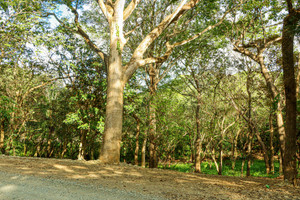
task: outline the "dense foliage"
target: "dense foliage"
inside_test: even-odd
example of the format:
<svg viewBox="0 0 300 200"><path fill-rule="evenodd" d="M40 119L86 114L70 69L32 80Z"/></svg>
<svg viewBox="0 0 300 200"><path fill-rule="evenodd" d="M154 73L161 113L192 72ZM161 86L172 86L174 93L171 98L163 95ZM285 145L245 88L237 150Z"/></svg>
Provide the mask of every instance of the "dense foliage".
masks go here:
<svg viewBox="0 0 300 200"><path fill-rule="evenodd" d="M284 80L282 68L282 50L280 45L282 30L283 18L288 15L287 6L281 1L270 0L228 1L201 1L198 5L187 11L174 23L169 25L145 51L146 57L161 59L158 63L150 63L137 69L124 89L123 127L120 160L126 162L144 166L168 168L175 169L174 163L194 163L181 166L180 170L212 173L207 169L213 169L214 174L239 175L245 170L246 175L261 175L262 163L264 163L264 173L279 176L282 172L283 147L284 141L281 136L286 119ZM0 2L0 153L17 156L35 156L53 158L65 158L87 160L99 158L105 129L108 79L108 60L101 58L100 51L109 54L109 26L95 1L14 1ZM125 65L131 61L131 56L139 43L152 30L159 25L164 18L175 10L180 1L142 1L124 25L129 35L125 48L117 47ZM298 151L296 155L299 169L300 151L300 69L299 38L294 41L294 65L298 107L297 116ZM295 35L299 36L299 19L295 26ZM299 2L294 2L294 8L299 13ZM91 41L101 48L92 47ZM175 45L170 53L169 44ZM137 13L149 13L142 17ZM211 32L205 29L213 26ZM90 38L83 38L87 32ZM131 1L126 1L127 7Z"/></svg>

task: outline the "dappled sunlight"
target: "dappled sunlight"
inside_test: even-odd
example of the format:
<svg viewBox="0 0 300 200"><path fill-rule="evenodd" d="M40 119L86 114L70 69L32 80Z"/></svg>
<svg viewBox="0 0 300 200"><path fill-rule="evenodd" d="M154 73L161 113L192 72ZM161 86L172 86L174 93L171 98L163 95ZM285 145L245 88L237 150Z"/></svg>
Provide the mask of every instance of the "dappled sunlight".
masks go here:
<svg viewBox="0 0 300 200"><path fill-rule="evenodd" d="M249 184L261 185L259 184L262 184L257 182L245 180L241 180L241 182Z"/></svg>
<svg viewBox="0 0 300 200"><path fill-rule="evenodd" d="M191 178L187 179L176 179L176 182L182 183L193 182L201 181L201 183L203 183L211 185L222 185L238 187L244 187L243 185L234 183L235 182L230 182L222 180L214 179L209 178L197 177L198 178L189 179Z"/></svg>
<svg viewBox="0 0 300 200"><path fill-rule="evenodd" d="M52 166L56 167L55 168L64 170L65 171L70 173L74 173L74 170L73 170L66 166L56 164Z"/></svg>
<svg viewBox="0 0 300 200"><path fill-rule="evenodd" d="M93 178L99 178L99 175L96 174L92 172L89 172L88 177Z"/></svg>
<svg viewBox="0 0 300 200"><path fill-rule="evenodd" d="M86 167L80 166L72 166L72 168L79 169L88 169Z"/></svg>
<svg viewBox="0 0 300 200"><path fill-rule="evenodd" d="M72 177L74 179L84 179L88 176L78 175L71 175L73 176L69 176Z"/></svg>
<svg viewBox="0 0 300 200"><path fill-rule="evenodd" d="M16 190L17 188L17 186L13 185L8 185L0 187L0 191L3 192L12 192Z"/></svg>
<svg viewBox="0 0 300 200"><path fill-rule="evenodd" d="M14 173L27 175L24 180L31 176L36 176L43 177L47 179L66 179L72 181L79 181L86 184L115 188L120 188L132 191L140 191L161 194L172 194L175 192L179 194L186 194L197 197L202 197L207 200L213 194L221 196L227 199L246 199L254 193L248 191L256 191L257 195L263 197L264 192L274 193L275 192L293 196L295 193L294 189L288 188L287 186L277 185L282 181L275 179L271 179L250 177L246 178L221 176L215 175L207 175L195 173L185 173L168 170L143 168L127 164L113 165L104 165L96 161L92 162L72 160L44 159L8 158L0 156L0 171L12 172L12 181L22 178ZM0 189L8 191L12 191L17 188L12 185L6 186L1 188L1 180L0 183ZM266 188L267 184L271 188Z"/></svg>

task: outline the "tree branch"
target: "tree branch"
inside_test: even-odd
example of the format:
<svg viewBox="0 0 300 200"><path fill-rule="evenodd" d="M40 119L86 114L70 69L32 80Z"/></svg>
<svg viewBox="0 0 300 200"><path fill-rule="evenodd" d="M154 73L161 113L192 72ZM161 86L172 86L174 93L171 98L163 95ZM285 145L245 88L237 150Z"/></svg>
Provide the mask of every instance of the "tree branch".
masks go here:
<svg viewBox="0 0 300 200"><path fill-rule="evenodd" d="M80 25L78 20L79 16L77 10L71 6L68 7L71 9L75 16L74 21L76 28L77 28L76 33L77 33L82 36L82 37L85 41L90 47L94 52L98 54L105 64L107 67L108 65L108 58L106 54L101 50L97 47L97 46L90 38L88 34L84 31Z"/></svg>
<svg viewBox="0 0 300 200"><path fill-rule="evenodd" d="M107 20L108 20L112 17L113 13L113 9L111 4L110 3L106 3L106 5L103 0L98 0L98 2L97 0L98 4L100 7L103 13Z"/></svg>
<svg viewBox="0 0 300 200"><path fill-rule="evenodd" d="M216 24L209 26L199 33L183 41L172 44L166 43L167 49L165 53L162 57L153 57L142 59L143 56L147 48L169 25L177 20L188 10L196 6L199 0L192 0L185 4L183 4L187 1L182 1L175 11L164 19L159 25L148 34L136 49L129 63L127 64L125 74L125 80L128 80L136 70L137 68L146 64L157 63L161 63L168 59L172 52L175 47L181 46L192 41L196 39L208 31L220 25L224 21L227 14L240 5L240 4L226 11L220 20Z"/></svg>
<svg viewBox="0 0 300 200"><path fill-rule="evenodd" d="M128 6L126 8L123 13L123 21L125 21L132 13L135 9L138 4L139 4L141 0L132 0Z"/></svg>

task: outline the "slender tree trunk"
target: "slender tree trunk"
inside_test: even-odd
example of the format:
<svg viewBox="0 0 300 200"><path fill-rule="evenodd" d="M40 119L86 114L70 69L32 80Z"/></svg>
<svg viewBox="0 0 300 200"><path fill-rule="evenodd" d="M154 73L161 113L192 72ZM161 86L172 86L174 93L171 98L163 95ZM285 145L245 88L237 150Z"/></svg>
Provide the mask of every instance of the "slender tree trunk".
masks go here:
<svg viewBox="0 0 300 200"><path fill-rule="evenodd" d="M241 167L241 177L243 177L243 173L244 169L245 159L243 159Z"/></svg>
<svg viewBox="0 0 300 200"><path fill-rule="evenodd" d="M251 159L252 155L251 157L252 149L252 133L249 133L248 143L247 154L247 169L246 176L248 177L250 176L251 166Z"/></svg>
<svg viewBox="0 0 300 200"><path fill-rule="evenodd" d="M85 130L81 130L80 136L79 151L78 156L78 160L85 160L86 146L86 132Z"/></svg>
<svg viewBox="0 0 300 200"><path fill-rule="evenodd" d="M276 112L277 122L278 131L279 135L280 147L282 150L282 152L284 152L285 146L285 137L286 135L284 126L284 122L282 112L282 105L279 92L274 84L272 79L267 68L264 63L263 55L259 53L258 58L258 63L259 63L261 67L261 71L264 78L266 82L268 90L271 95L274 102L277 102L277 108Z"/></svg>
<svg viewBox="0 0 300 200"><path fill-rule="evenodd" d="M215 153L215 149L216 148L212 147L213 148L212 151L212 158L216 168L216 169L219 174L219 166L217 162Z"/></svg>
<svg viewBox="0 0 300 200"><path fill-rule="evenodd" d="M283 157L283 169L284 179L293 184L297 186L297 162L296 155L297 147L296 143L297 139L297 110L296 87L295 75L294 64L294 55L293 51L294 51L293 45L294 41L294 30L298 21L300 20L300 12L290 11L289 15L284 19L282 37L282 52L283 70L286 101L286 128L285 147Z"/></svg>
<svg viewBox="0 0 300 200"><path fill-rule="evenodd" d="M136 139L135 155L134 156L135 165L138 165L139 164L138 161L139 143L140 127L140 123L139 119L136 119L137 123L136 136L135 140Z"/></svg>
<svg viewBox="0 0 300 200"><path fill-rule="evenodd" d="M258 139L258 143L259 142L262 149L262 151L265 163L266 173L267 174L271 173L270 172L270 168L269 161L268 152L266 147L261 137L260 138L260 133L257 131L255 131L257 139Z"/></svg>
<svg viewBox="0 0 300 200"><path fill-rule="evenodd" d="M269 119L270 135L269 139L270 141L270 171L273 175L275 173L274 162L274 150L273 139L274 135L273 120L273 114L271 111Z"/></svg>
<svg viewBox="0 0 300 200"><path fill-rule="evenodd" d="M279 158L279 173L282 174L283 174L283 160L282 151L280 150L279 156L278 160Z"/></svg>
<svg viewBox="0 0 300 200"><path fill-rule="evenodd" d="M222 141L223 143L223 137L220 144L220 153L219 164L219 168L218 175L222 175L223 165L223 146Z"/></svg>
<svg viewBox="0 0 300 200"><path fill-rule="evenodd" d="M36 150L34 156L35 157L40 157L40 152L41 148L40 144L41 145L39 141L36 147Z"/></svg>
<svg viewBox="0 0 300 200"><path fill-rule="evenodd" d="M67 143L68 143L67 139L64 139L63 145L60 157L62 158L60 159L64 158L64 156L67 151Z"/></svg>
<svg viewBox="0 0 300 200"><path fill-rule="evenodd" d="M143 142L141 156L142 156L141 161L141 167L144 167L145 169L146 163L146 150L147 138L147 134L145 133Z"/></svg>
<svg viewBox="0 0 300 200"><path fill-rule="evenodd" d="M195 164L195 172L200 173L201 173L201 162L202 144L201 138L200 123L200 110L201 100L199 94L197 97L196 115L196 127L197 131L196 146Z"/></svg>
<svg viewBox="0 0 300 200"><path fill-rule="evenodd" d="M252 124L252 97L251 88L250 88L253 83L251 82L253 81L250 76L250 73L248 73L247 81L247 85L248 101L248 129L249 127L248 140L247 157L247 169L246 176L249 177L250 175L251 163L251 159L252 143L253 133L256 132L254 127Z"/></svg>
<svg viewBox="0 0 300 200"><path fill-rule="evenodd" d="M4 130L4 122L3 120L0 124L0 150L3 155L5 153L4 144L5 133Z"/></svg>
<svg viewBox="0 0 300 200"><path fill-rule="evenodd" d="M47 139L47 157L49 158L51 153L52 145L52 137L54 133L55 130L54 127L50 126L52 127L49 127L49 133Z"/></svg>
<svg viewBox="0 0 300 200"><path fill-rule="evenodd" d="M27 142L26 135L24 139L24 143L23 146L24 144L23 151L24 156L28 155L27 154Z"/></svg>
<svg viewBox="0 0 300 200"><path fill-rule="evenodd" d="M16 156L16 152L15 143L15 138L16 137L12 136L10 141L13 152L13 156Z"/></svg>
<svg viewBox="0 0 300 200"><path fill-rule="evenodd" d="M232 152L231 156L232 166L232 170L236 169L235 168L236 160L237 154L236 156L237 144L239 135L241 131L241 129L239 129L236 135L233 139L232 146Z"/></svg>

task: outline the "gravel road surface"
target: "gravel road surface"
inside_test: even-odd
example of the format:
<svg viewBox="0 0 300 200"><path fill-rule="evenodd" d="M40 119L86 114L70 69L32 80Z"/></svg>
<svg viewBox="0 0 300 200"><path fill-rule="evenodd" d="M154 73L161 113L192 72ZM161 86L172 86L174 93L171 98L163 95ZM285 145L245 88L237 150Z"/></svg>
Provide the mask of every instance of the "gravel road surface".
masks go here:
<svg viewBox="0 0 300 200"><path fill-rule="evenodd" d="M133 192L129 192L116 189L105 188L100 185L97 186L93 185L89 185L74 181L63 180L55 179L48 179L32 176L18 174L14 174L0 171L0 199L3 200L120 200L124 199L131 200L151 200L149 199L158 200L163 200L163 198L157 197L151 197L146 195Z"/></svg>

